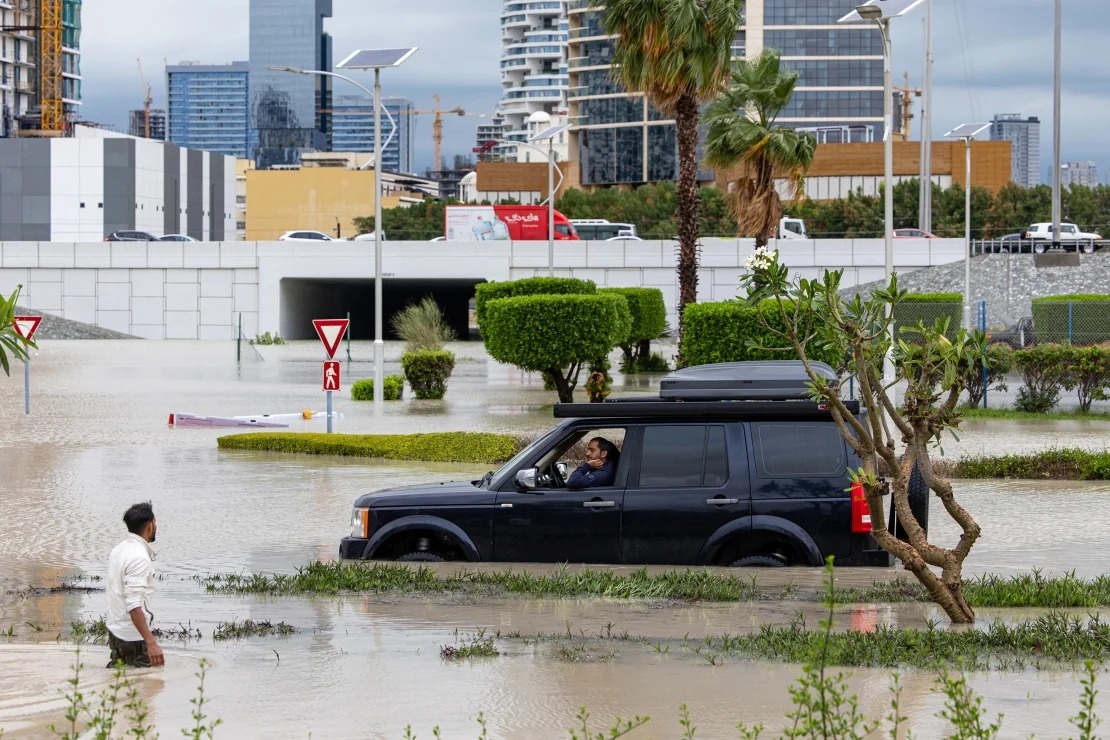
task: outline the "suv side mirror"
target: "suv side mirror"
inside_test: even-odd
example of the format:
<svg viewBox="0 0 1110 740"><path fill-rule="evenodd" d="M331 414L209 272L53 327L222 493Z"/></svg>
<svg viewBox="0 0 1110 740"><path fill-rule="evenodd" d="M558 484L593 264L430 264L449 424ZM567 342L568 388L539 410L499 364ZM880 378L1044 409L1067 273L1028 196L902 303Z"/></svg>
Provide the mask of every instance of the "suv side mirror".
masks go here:
<svg viewBox="0 0 1110 740"><path fill-rule="evenodd" d="M518 486L526 490L535 490L536 486L537 468L529 468L517 472L515 479Z"/></svg>
<svg viewBox="0 0 1110 740"><path fill-rule="evenodd" d="M567 476L568 472L568 466L567 462L563 461L556 462L556 467L561 477L565 480Z"/></svg>

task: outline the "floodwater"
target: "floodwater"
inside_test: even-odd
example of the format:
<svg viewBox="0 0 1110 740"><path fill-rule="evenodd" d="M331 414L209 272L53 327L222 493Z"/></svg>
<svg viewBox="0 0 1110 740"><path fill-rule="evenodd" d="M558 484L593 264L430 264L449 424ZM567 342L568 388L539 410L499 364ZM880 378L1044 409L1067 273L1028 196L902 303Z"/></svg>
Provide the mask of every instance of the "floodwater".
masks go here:
<svg viewBox="0 0 1110 740"><path fill-rule="evenodd" d="M103 577L107 553L121 537L120 514L133 501L152 500L160 522L157 566L162 577L153 607L156 626L188 625L203 632L201 640L167 641L167 669L134 674L164 737L189 724L199 659L211 661L205 692L222 737L401 737L408 723L423 738L438 724L446 737L478 736L477 714L484 711L492 738L566 737L580 706L589 707L595 733L616 716L651 715L652 721L632 737L677 737L679 704L687 703L699 737L732 736L737 721L781 727L798 667L729 660L715 667L678 643L790 621L800 607L811 625L821 618L815 604L773 603L683 606L580 600L477 601L455 597L268 598L206 594L193 577L239 571L290 572L310 560L331 558L348 526L350 502L361 492L407 483L477 477L486 467L219 452L214 438L235 430L167 428L169 412L226 415L322 410L320 348L315 342L257 349L244 346L244 362L236 366L233 344L206 342L45 342L32 361L32 415L24 416L21 368L0 381L0 478L3 521L0 539L0 634L0 685L0 725L6 737L48 737L45 726L62 718L64 681L72 675L73 645L56 637L72 622L104 613L102 592L26 596L17 589L55 585L76 573ZM958 483L960 497L985 529L968 566L969 573L1075 572L1086 578L1110 572L1110 551L1105 546L1107 484L987 481ZM386 403L380 417L372 405L337 396L337 432L404 432L471 429L529 434L549 427L552 396L537 378L489 362L478 344L459 344L458 364L445 401ZM1073 671L973 674L988 711L1005 713L1002 736L1064 736L1081 690ZM1044 444L1105 448L1104 422L1049 423L977 422L944 449L948 455L1035 449ZM919 736L936 736L943 726L935 716L943 704L928 673L904 674L903 706ZM918 626L943 616L929 605L854 607L838 617L844 627L878 624ZM299 630L294 636L212 642L217 623L248 619L288 622ZM889 671L852 670L850 680L866 713L887 713ZM501 656L448 663L439 648L469 640L481 630L496 639ZM104 646L83 647L87 691L106 685ZM355 343L343 382L373 375L370 343ZM894 570L840 571L845 585L898 575ZM654 377L617 385L617 394L652 394ZM953 542L958 534L937 512L933 528L940 542ZM399 372L399 345L387 345L387 373ZM820 573L791 570L789 577L812 584ZM983 610L981 618L1019 618L1014 612ZM293 429L325 430L324 420L293 425ZM564 635L561 640L508 639L517 631L523 637Z"/></svg>

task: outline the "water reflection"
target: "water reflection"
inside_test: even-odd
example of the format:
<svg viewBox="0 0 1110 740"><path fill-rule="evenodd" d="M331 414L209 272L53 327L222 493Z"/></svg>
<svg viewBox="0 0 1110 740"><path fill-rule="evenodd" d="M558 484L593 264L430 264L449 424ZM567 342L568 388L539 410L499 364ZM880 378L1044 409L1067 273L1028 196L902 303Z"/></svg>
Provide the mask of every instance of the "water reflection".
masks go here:
<svg viewBox="0 0 1110 740"><path fill-rule="evenodd" d="M227 737L399 737L406 723L425 736L438 723L446 736L475 737L477 711L488 712L494 737L564 737L579 707L586 704L598 720L638 713L655 717L646 737L672 737L679 703L688 702L701 737L730 736L737 720L780 726L797 667L733 663L716 667L623 645L611 662L567 663L543 646L508 642L503 658L454 664L441 661L438 649L474 627L561 632L568 622L596 632L607 623L659 639L737 631L789 620L798 605L713 605L672 608L586 601L436 602L408 597L366 598L247 599L203 594L193 576L230 571L292 572L309 560L334 557L357 494L395 485L478 477L490 467L218 451L214 440L229 430L167 428L169 412L212 414L290 413L324 406L319 384L321 351L317 342L258 348L265 361L235 365L233 345L207 342L44 342L32 365L32 416L22 415L22 379L0 379L0 464L4 521L0 549L0 631L15 625L15 637L0 639L0 725L8 736L41 736L19 724L57 712L52 687L62 688L72 665L65 648L51 643L70 621L104 613L103 594L23 598L10 590L56 582L77 571L103 576L106 555L122 535L121 512L134 501L152 500L159 518L157 615L164 625L191 624L209 635L219 622L250 618L288 621L302 631L292 638L170 645L170 665L151 694L162 735L188 723L197 659L212 659L209 694ZM1018 573L1035 567L1092 577L1110 570L1105 541L1107 484L1016 481L960 482L958 494L984 527L968 572ZM487 362L478 345L455 345L460 361L443 402L388 402L379 416L371 404L339 398L337 431L364 433L473 429L531 435L550 427L553 396L536 376ZM1073 673L975 675L973 683L992 711L1005 711L1007 733L1062 735L1080 692ZM1049 439L1061 446L1105 447L1098 423L1026 425L975 422L948 453L1025 449ZM933 606L859 607L841 617L857 629L920 624L940 616ZM930 675L909 674L906 698L921 737L940 733ZM852 680L866 711L883 714L888 701L886 672L856 671ZM346 382L373 374L371 345L354 343ZM655 389L656 378L617 379L614 394L638 395ZM932 533L942 544L954 545L959 533L936 509ZM900 574L892 570L840 572L844 584ZM820 582L820 571L792 570L781 575L801 583ZM400 346L387 348L387 373L399 372ZM324 431L323 420L295 424L291 429ZM105 648L88 648L88 665L100 664ZM806 622L816 624L820 610L805 604Z"/></svg>

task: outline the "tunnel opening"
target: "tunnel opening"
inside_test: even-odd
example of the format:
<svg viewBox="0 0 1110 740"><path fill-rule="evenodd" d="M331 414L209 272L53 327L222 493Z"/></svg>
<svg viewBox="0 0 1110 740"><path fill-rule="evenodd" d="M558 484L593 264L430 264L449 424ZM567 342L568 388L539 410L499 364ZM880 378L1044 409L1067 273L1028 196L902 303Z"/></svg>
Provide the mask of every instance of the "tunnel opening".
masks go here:
<svg viewBox="0 0 1110 740"><path fill-rule="evenodd" d="M288 340L316 339L316 334L311 320L323 318L344 318L350 313L350 335L352 340L373 340L375 328L375 287L373 279L301 278L283 278L280 284L280 315L281 335ZM397 339L390 322L397 312L427 297L432 297L440 307L447 322L460 340L478 340L476 327L472 326L472 304L476 285L487 281L479 278L439 279L410 279L382 278L383 335L386 340Z"/></svg>

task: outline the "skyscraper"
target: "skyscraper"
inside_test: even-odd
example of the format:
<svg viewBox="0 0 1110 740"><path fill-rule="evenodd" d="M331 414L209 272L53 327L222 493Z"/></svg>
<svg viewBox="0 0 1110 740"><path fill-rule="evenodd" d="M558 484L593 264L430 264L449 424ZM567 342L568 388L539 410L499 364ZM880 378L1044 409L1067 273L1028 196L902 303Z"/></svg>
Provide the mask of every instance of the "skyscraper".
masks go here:
<svg viewBox="0 0 1110 740"><path fill-rule="evenodd" d="M332 152L373 152L375 144L374 137L374 112L372 99L362 96L335 96L332 108ZM414 107L412 101L397 97L382 97L385 110L381 114L381 128L383 139L382 165L384 170L406 173L413 173L413 129ZM386 110L396 123L396 133L390 136L393 128Z"/></svg>
<svg viewBox="0 0 1110 740"><path fill-rule="evenodd" d="M836 21L854 9L859 0L746 0L733 45L733 58L755 58L766 48L780 50L784 66L800 73L795 95L778 121L783 124L816 132L819 142L881 141L883 133L883 44L875 24L837 25ZM611 77L614 41L606 36L599 12L586 3L572 3L568 12L569 28L568 56L570 120L576 124L575 131L583 184L631 184L677 178L677 143L674 122L651 107L641 95L630 94Z"/></svg>
<svg viewBox="0 0 1110 740"><path fill-rule="evenodd" d="M332 16L332 0L250 0L250 43L249 82L252 155L258 168L297 164L304 150L326 150L330 126L329 114L331 91L330 78L320 75L301 75L268 69L272 67L288 67L305 70L332 71L332 40L324 30L324 19Z"/></svg>
<svg viewBox="0 0 1110 740"><path fill-rule="evenodd" d="M990 139L996 141L1009 141L1011 146L1012 181L1022 187L1033 187L1041 183L1040 167L1040 120L1035 117L1023 118L1018 114L999 114L994 116L990 129Z"/></svg>
<svg viewBox="0 0 1110 740"><path fill-rule="evenodd" d="M152 140L165 141L167 132L167 111L162 109L150 109L149 114L149 123L147 122L147 109L130 110L128 134L139 138L148 138Z"/></svg>
<svg viewBox="0 0 1110 740"><path fill-rule="evenodd" d="M1070 162L1061 164L1061 184L1065 186L1078 185L1092 187L1099 185L1098 168L1097 163L1090 161L1084 162Z"/></svg>
<svg viewBox="0 0 1110 740"><path fill-rule="evenodd" d="M0 2L0 137L13 136L20 128L37 128L37 112L40 107L40 52L37 3L19 2ZM82 0L62 0L62 74L61 91L66 121L77 119L77 109L82 103L80 51ZM35 115L24 119L34 111Z"/></svg>
<svg viewBox="0 0 1110 740"><path fill-rule="evenodd" d="M527 123L529 115L537 111L545 112L554 117L567 109L568 72L567 67L567 43L568 39L567 0L550 0L546 2L532 2L521 0L506 0L501 18L503 49L500 61L503 91L499 109L505 118L507 140L526 141L529 134ZM515 154L514 148L504 148L505 153ZM566 159L565 150L558 158Z"/></svg>
<svg viewBox="0 0 1110 740"><path fill-rule="evenodd" d="M249 103L248 88L249 66L246 61L222 65L184 63L166 67L168 98L168 140L179 146L244 158L250 157L249 144Z"/></svg>

